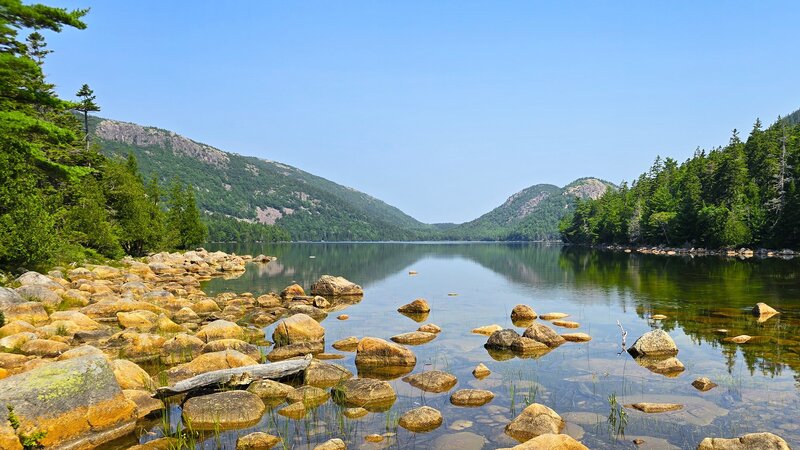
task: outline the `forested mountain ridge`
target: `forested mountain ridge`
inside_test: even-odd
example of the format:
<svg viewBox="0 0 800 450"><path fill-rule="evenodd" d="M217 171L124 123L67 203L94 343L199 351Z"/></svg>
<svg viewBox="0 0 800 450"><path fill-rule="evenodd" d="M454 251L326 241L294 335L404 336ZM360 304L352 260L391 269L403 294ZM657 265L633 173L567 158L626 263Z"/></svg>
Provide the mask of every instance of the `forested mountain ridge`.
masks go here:
<svg viewBox="0 0 800 450"><path fill-rule="evenodd" d="M595 178L580 178L562 188L549 184L539 184L531 186L511 196L500 206L474 220L442 231L447 239L468 240L549 240L558 238L558 223L574 206L576 199L597 198L615 185Z"/></svg>
<svg viewBox="0 0 800 450"><path fill-rule="evenodd" d="M276 225L288 231L293 240L346 240L417 239L422 230L433 230L433 227L420 222L396 208L368 195L282 163L226 152L162 129L94 117L90 124L90 132L105 155L123 157L130 153L136 155L140 162L140 168L148 176L156 172L162 183L178 176L195 187L198 204L204 211L213 215L251 222Z"/></svg>
<svg viewBox="0 0 800 450"><path fill-rule="evenodd" d="M579 202L574 213L562 222L561 229L564 241L585 244L600 244L691 246L714 248L759 247L782 248L800 248L800 115L799 110L764 129L760 120L756 121L747 139L743 141L735 129L728 145L708 151L698 149L693 156L680 165L674 159L657 157L652 167L629 186L625 184L617 191L609 192L598 199Z"/></svg>

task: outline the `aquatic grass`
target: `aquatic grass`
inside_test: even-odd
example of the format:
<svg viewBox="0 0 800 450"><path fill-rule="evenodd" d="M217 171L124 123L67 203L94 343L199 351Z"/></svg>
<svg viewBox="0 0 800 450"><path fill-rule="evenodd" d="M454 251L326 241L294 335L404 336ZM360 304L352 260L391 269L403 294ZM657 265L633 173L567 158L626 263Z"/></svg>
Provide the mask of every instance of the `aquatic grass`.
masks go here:
<svg viewBox="0 0 800 450"><path fill-rule="evenodd" d="M615 392L608 396L608 402L610 411L608 418L609 431L614 433L614 437L617 438L621 436L624 437L625 429L628 423L628 418L627 413L622 406L618 403Z"/></svg>

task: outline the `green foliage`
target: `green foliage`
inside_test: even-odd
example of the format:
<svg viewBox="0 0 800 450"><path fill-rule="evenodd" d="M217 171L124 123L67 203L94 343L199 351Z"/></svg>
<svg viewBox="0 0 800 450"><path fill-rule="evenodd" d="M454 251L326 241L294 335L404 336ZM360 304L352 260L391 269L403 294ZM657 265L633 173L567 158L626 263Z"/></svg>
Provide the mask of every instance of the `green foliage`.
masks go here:
<svg viewBox="0 0 800 450"><path fill-rule="evenodd" d="M170 191L170 198L166 221L170 242L179 249L189 249L205 241L208 236L208 229L201 220L199 211L196 204L193 186L184 186L176 179L172 184Z"/></svg>
<svg viewBox="0 0 800 450"><path fill-rule="evenodd" d="M631 186L608 192L599 199L580 202L573 213L561 222L560 229L564 241L585 244L611 243L616 244L690 246L717 248L732 248L744 246L789 247L800 247L800 224L798 214L800 207L797 185L800 180L800 126L793 120L780 119L765 130L757 120L746 142L742 142L736 129L727 146L707 152L698 150L693 157L679 165L674 160L657 158L650 170L639 177Z"/></svg>
<svg viewBox="0 0 800 450"><path fill-rule="evenodd" d="M203 217L203 222L207 225L209 236L208 240L212 242L283 242L291 240L291 236L284 230L276 226L249 222L226 217L221 217L217 215L207 215Z"/></svg>
<svg viewBox="0 0 800 450"><path fill-rule="evenodd" d="M117 258L125 252L134 255L169 248L170 242L164 239L165 219L160 194L151 186L145 187L134 158L124 162L106 158L89 145L74 111L82 111L88 127L88 112L99 110L93 92L86 84L79 91L80 103L75 103L58 98L45 78L42 68L49 50L42 34L37 31L43 29L59 31L64 27L86 28L81 19L88 10L69 11L37 4L25 5L16 0L0 0L0 269L43 266L60 261L69 262L87 258ZM183 214L196 218L200 216L192 198L186 198ZM33 30L23 42L16 37L21 30ZM194 232L190 239L194 241L205 236ZM36 442L36 435L30 435L31 443Z"/></svg>

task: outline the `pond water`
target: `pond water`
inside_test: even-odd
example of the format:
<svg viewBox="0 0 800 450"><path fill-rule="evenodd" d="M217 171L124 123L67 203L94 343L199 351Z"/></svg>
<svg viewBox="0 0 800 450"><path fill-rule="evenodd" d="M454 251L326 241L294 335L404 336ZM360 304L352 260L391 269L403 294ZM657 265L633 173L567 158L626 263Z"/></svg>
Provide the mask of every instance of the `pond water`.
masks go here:
<svg viewBox="0 0 800 450"><path fill-rule="evenodd" d="M239 279L214 279L202 287L210 295L225 292L260 294L279 291L295 282L307 288L323 274L339 275L363 286L365 294L360 302L332 314L322 322L326 332L326 352L343 354L345 359L332 361L356 372L353 353L337 352L329 344L348 336L389 338L394 335L415 330L422 325L396 312L398 307L422 296L433 309L424 323L435 323L444 330L430 343L410 347L418 358L413 374L437 368L457 376L458 386L443 394L425 393L398 378L390 381L399 397L390 411L352 420L343 417L331 401L297 422L269 410L257 426L202 436L199 448L234 448L237 436L260 430L282 436L287 448L308 448L333 437L343 438L351 449L391 448L488 449L513 446L517 442L504 434L503 427L531 402L546 404L569 422L565 431L591 448L694 448L705 437L734 437L748 432L769 431L784 437L793 447L800 444L800 325L800 261L673 257L616 253L541 244L465 243L329 243L210 247L240 254L267 254L279 258L266 265L251 264ZM510 312L516 304L528 304L539 313L562 312L581 325L576 329L552 327L560 333L583 332L592 336L590 343L567 343L536 359L492 355L482 346L488 338L470 332L473 328L493 324L524 331L511 323ZM642 367L621 348L621 326L626 332L629 345L645 332L661 327L673 337L680 351L677 357L687 368L677 376L665 376ZM400 414L422 404L441 410L445 422L435 431L414 434L396 425ZM488 389L496 395L490 404L477 408L454 407L449 401L449 394L460 388ZM643 401L683 403L682 411L646 415L621 405ZM783 313L761 323L748 312L758 302L766 302ZM720 386L707 392L697 391L690 382L705 375ZM723 343L722 338L744 334L757 338L743 345ZM480 381L470 372L483 362L493 373ZM363 436L374 433L391 435L381 444L366 443ZM172 426L177 426L181 412L173 405ZM152 424L154 432L141 438L143 442L157 436L159 425ZM349 314L349 321L335 320L339 313ZM657 313L668 317L662 321L650 318ZM633 445L634 438L646 441L641 447ZM263 329L269 338L274 326Z"/></svg>

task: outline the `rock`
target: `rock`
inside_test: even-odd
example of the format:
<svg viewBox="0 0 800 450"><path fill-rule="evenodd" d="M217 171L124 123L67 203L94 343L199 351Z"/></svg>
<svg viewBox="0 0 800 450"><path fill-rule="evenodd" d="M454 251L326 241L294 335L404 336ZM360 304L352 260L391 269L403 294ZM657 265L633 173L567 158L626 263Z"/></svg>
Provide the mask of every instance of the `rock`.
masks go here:
<svg viewBox="0 0 800 450"><path fill-rule="evenodd" d="M337 277L329 275L323 275L318 281L311 286L311 294L326 297L355 296L363 296L363 289L358 285L342 277Z"/></svg>
<svg viewBox="0 0 800 450"><path fill-rule="evenodd" d="M247 391L251 392L263 399L285 399L290 393L294 391L294 387L272 380L259 380L250 384Z"/></svg>
<svg viewBox="0 0 800 450"><path fill-rule="evenodd" d="M436 338L436 334L427 332L415 331L393 336L390 339L395 342L400 344L411 345L418 345L426 343L431 341Z"/></svg>
<svg viewBox="0 0 800 450"><path fill-rule="evenodd" d="M476 389L462 389L453 393L450 398L451 405L465 407L476 407L484 405L492 401L495 395L491 391Z"/></svg>
<svg viewBox="0 0 800 450"><path fill-rule="evenodd" d="M491 374L491 371L483 363L479 363L476 367L472 372L472 373L476 378L481 379L486 377Z"/></svg>
<svg viewBox="0 0 800 450"><path fill-rule="evenodd" d="M770 315L780 314L779 312L765 303L759 301L752 310L752 314L755 316Z"/></svg>
<svg viewBox="0 0 800 450"><path fill-rule="evenodd" d="M315 342L324 340L325 330L318 322L308 315L300 313L291 316L283 320L277 324L273 333L272 337L276 347L303 342Z"/></svg>
<svg viewBox="0 0 800 450"><path fill-rule="evenodd" d="M505 433L510 436L519 441L524 442L544 434L559 434L566 424L557 413L548 407L537 403L533 403L525 408L522 412L505 427Z"/></svg>
<svg viewBox="0 0 800 450"><path fill-rule="evenodd" d="M69 320L54 320L49 325L39 328L39 334L43 337L53 338L56 336L60 337L58 339L70 337L79 332L82 331L81 327Z"/></svg>
<svg viewBox="0 0 800 450"><path fill-rule="evenodd" d="M457 382L457 378L451 374L442 371L434 370L404 377L403 380L413 386L427 392L440 393L448 391L454 387Z"/></svg>
<svg viewBox="0 0 800 450"><path fill-rule="evenodd" d="M212 371L254 365L258 362L235 350L225 350L225 351L202 354L190 362L178 365L166 371L168 378L172 383L186 379L199 374Z"/></svg>
<svg viewBox="0 0 800 450"><path fill-rule="evenodd" d="M128 448L128 450L172 450L178 448L180 448L181 444L177 438L164 437L149 441L143 444L133 446Z"/></svg>
<svg viewBox="0 0 800 450"><path fill-rule="evenodd" d="M569 342L588 342L592 340L591 336L585 333L565 333L560 336Z"/></svg>
<svg viewBox="0 0 800 450"><path fill-rule="evenodd" d="M408 411L401 416L398 422L400 426L410 431L417 432L426 432L437 428L443 423L443 418L440 412L433 408L426 406L422 406Z"/></svg>
<svg viewBox="0 0 800 450"><path fill-rule="evenodd" d="M624 406L631 408L647 413L660 413L664 412L677 411L683 409L683 405L679 404L671 403L660 403L641 402Z"/></svg>
<svg viewBox="0 0 800 450"><path fill-rule="evenodd" d="M165 337L159 335L146 333L141 333L130 331L126 331L114 336L126 343L120 351L126 359L137 360L151 359L160 355L161 349L166 341Z"/></svg>
<svg viewBox="0 0 800 450"><path fill-rule="evenodd" d="M261 361L262 356L261 352L257 346L238 339L220 339L218 340L212 341L204 345L201 350L201 353L207 353L218 352L228 350L235 350L250 357L251 358L256 361Z"/></svg>
<svg viewBox="0 0 800 450"><path fill-rule="evenodd" d="M656 320L663 320L667 319L667 316L662 314L656 314L651 316L651 319Z"/></svg>
<svg viewBox="0 0 800 450"><path fill-rule="evenodd" d="M35 339L28 341L21 346L20 350L23 354L44 357L54 357L58 356L69 349L69 345L64 343L46 339Z"/></svg>
<svg viewBox="0 0 800 450"><path fill-rule="evenodd" d="M738 336L726 338L723 339L723 342L730 343L743 344L751 340L752 338L751 336L747 335L738 335Z"/></svg>
<svg viewBox="0 0 800 450"><path fill-rule="evenodd" d="M408 349L400 345L388 342L382 339L371 337L364 337L359 341L355 362L356 366L368 368L373 368L380 369L388 366L403 367L414 367L416 363L416 356Z"/></svg>
<svg viewBox="0 0 800 450"><path fill-rule="evenodd" d="M709 378L705 377L699 377L692 382L692 386L701 391L704 392L708 391L718 386L716 383L712 382Z"/></svg>
<svg viewBox="0 0 800 450"><path fill-rule="evenodd" d="M206 299L197 302L190 308L199 315L206 315L221 311L218 304L214 301L210 299Z"/></svg>
<svg viewBox="0 0 800 450"><path fill-rule="evenodd" d="M385 411L389 409L396 399L396 393L392 387L388 382L369 378L358 378L347 380L332 388L332 395L335 402L346 407L362 407L370 411Z"/></svg>
<svg viewBox="0 0 800 450"><path fill-rule="evenodd" d="M520 304L515 306L512 310L511 315L511 320L515 322L516 321L535 320L538 316L537 314L529 305Z"/></svg>
<svg viewBox="0 0 800 450"><path fill-rule="evenodd" d="M685 369L685 367L681 361L674 357L638 357L634 359L637 364L655 373L663 375L672 378L681 374Z"/></svg>
<svg viewBox="0 0 800 450"><path fill-rule="evenodd" d="M369 434L371 435L367 435L364 437L365 441L372 443L379 443L384 441L385 437L379 434Z"/></svg>
<svg viewBox="0 0 800 450"><path fill-rule="evenodd" d="M564 338L559 335L549 327L543 324L538 323L534 323L526 329L522 336L532 339L545 345L550 348L554 348L559 346L566 342Z"/></svg>
<svg viewBox="0 0 800 450"><path fill-rule="evenodd" d="M54 362L34 368L26 372L0 380L0 405L12 405L20 424L19 432L30 434L36 431L46 432L40 443L47 448L85 448L94 447L130 433L134 430L136 418L136 404L126 399L115 379L111 367L104 358L96 355ZM0 411L0 423L7 423L8 410L4 406Z"/></svg>
<svg viewBox="0 0 800 450"><path fill-rule="evenodd" d="M317 308L329 308L330 306L330 302L326 299L323 297L319 296L315 296L312 301L312 305Z"/></svg>
<svg viewBox="0 0 800 450"><path fill-rule="evenodd" d="M586 446L568 435L564 434L557 434L547 433L536 437L511 448L511 450L590 450Z"/></svg>
<svg viewBox="0 0 800 450"><path fill-rule="evenodd" d="M627 351L634 357L641 356L674 356L678 354L678 349L671 337L664 330L658 329L646 333L639 338Z"/></svg>
<svg viewBox="0 0 800 450"><path fill-rule="evenodd" d="M232 322L220 319L212 322L202 327L196 334L196 336L206 342L221 339L244 339L244 330L238 325Z"/></svg>
<svg viewBox="0 0 800 450"><path fill-rule="evenodd" d="M482 450L487 442L483 436L470 432L458 432L439 436L434 443L433 448L436 450L451 450L455 449L462 450Z"/></svg>
<svg viewBox="0 0 800 450"><path fill-rule="evenodd" d="M327 441L314 447L313 450L346 450L346 445L342 440L338 438L334 438Z"/></svg>
<svg viewBox="0 0 800 450"><path fill-rule="evenodd" d="M38 334L31 332L20 332L5 337L0 340L0 349L11 351L16 351L20 350L23 345L30 341L38 339Z"/></svg>
<svg viewBox="0 0 800 450"><path fill-rule="evenodd" d="M28 271L19 277L15 280L19 285L24 286L36 285L41 286L58 289L62 288L62 286L45 275L32 271Z"/></svg>
<svg viewBox="0 0 800 450"><path fill-rule="evenodd" d="M111 365L115 378L123 390L140 390L153 391L156 385L148 373L135 363L127 360L117 359L111 362Z"/></svg>
<svg viewBox="0 0 800 450"><path fill-rule="evenodd" d="M540 315L539 318L542 320L550 321L555 320L562 319L570 316L569 315L569 314L558 312L550 312L552 313L548 313Z"/></svg>
<svg viewBox="0 0 800 450"><path fill-rule="evenodd" d="M357 347L359 342L358 338L354 336L351 336L337 341L332 344L332 348L342 351L355 351Z"/></svg>
<svg viewBox="0 0 800 450"><path fill-rule="evenodd" d="M15 290L8 288L0 287L0 309L4 310L8 307L15 304L24 303L25 301Z"/></svg>
<svg viewBox="0 0 800 450"><path fill-rule="evenodd" d="M186 332L187 328L178 324L174 322L168 317L164 314L160 314L157 318L155 323L155 327L158 332L165 333L177 333Z"/></svg>
<svg viewBox="0 0 800 450"><path fill-rule="evenodd" d="M312 386L303 386L288 393L287 400L292 403L302 402L306 408L313 408L326 402L330 398L330 394L326 391L320 388Z"/></svg>
<svg viewBox="0 0 800 450"><path fill-rule="evenodd" d="M494 332L499 331L503 329L500 325L494 324L490 325L479 327L472 330L471 332L475 334L479 334L487 336L491 336Z"/></svg>
<svg viewBox="0 0 800 450"><path fill-rule="evenodd" d="M118 312L116 316L119 323L122 328L137 328L145 331L154 328L158 315L150 311L142 310L127 312Z"/></svg>
<svg viewBox="0 0 800 450"><path fill-rule="evenodd" d="M25 302L23 303L17 303L4 308L3 311L7 324L8 323L18 320L22 320L33 325L48 322L48 315L43 305L37 302Z"/></svg>
<svg viewBox="0 0 800 450"><path fill-rule="evenodd" d="M28 285L17 288L16 290L22 298L28 301L33 301L41 303L45 306L50 308L54 308L61 303L62 299L59 295L47 287L40 285Z"/></svg>
<svg viewBox="0 0 800 450"><path fill-rule="evenodd" d="M336 317L338 318L336 319L341 320L347 320L351 317L350 316L346 314L342 314Z"/></svg>
<svg viewBox="0 0 800 450"><path fill-rule="evenodd" d="M512 341L511 350L517 353L525 355L542 354L546 353L551 349L547 345L527 337L522 336Z"/></svg>
<svg viewBox="0 0 800 450"><path fill-rule="evenodd" d="M365 408L359 407L355 407L353 408L344 408L342 413L346 417L351 419L355 419L363 417L370 413Z"/></svg>
<svg viewBox="0 0 800 450"><path fill-rule="evenodd" d="M285 300L290 300L295 297L300 296L306 296L304 289L298 284L293 284L288 286L281 291L280 297Z"/></svg>
<svg viewBox="0 0 800 450"><path fill-rule="evenodd" d="M238 438L236 442L236 450L269 450L280 442L281 442L281 438L262 432L254 432Z"/></svg>
<svg viewBox="0 0 800 450"><path fill-rule="evenodd" d="M513 329L504 329L492 333L484 347L495 349L510 349L512 344L521 336Z"/></svg>
<svg viewBox="0 0 800 450"><path fill-rule="evenodd" d="M107 358L105 354L99 349L93 346L89 345L80 345L82 346L75 347L68 350L57 357L56 360L60 361L70 359L89 356L96 356L100 357Z"/></svg>
<svg viewBox="0 0 800 450"><path fill-rule="evenodd" d="M296 402L289 405L278 410L278 414L292 419L299 420L303 418L307 413L307 409L304 403L300 402Z"/></svg>
<svg viewBox="0 0 800 450"><path fill-rule="evenodd" d="M200 339L194 336L183 333L176 335L164 343L161 350L161 355L167 364L172 364L189 361L200 355L206 344Z"/></svg>
<svg viewBox="0 0 800 450"><path fill-rule="evenodd" d="M578 328L580 327L580 323L572 321L560 320L555 320L551 322L554 326L557 326L565 328Z"/></svg>
<svg viewBox="0 0 800 450"><path fill-rule="evenodd" d="M301 342L273 348L267 356L268 361L279 361L300 356L304 356L310 354L316 355L322 353L324 350L324 344L321 340L314 342Z"/></svg>
<svg viewBox="0 0 800 450"><path fill-rule="evenodd" d="M70 321L79 326L81 330L86 331L101 329L103 326L87 316L77 311L55 311L50 316L50 321Z"/></svg>
<svg viewBox="0 0 800 450"><path fill-rule="evenodd" d="M242 428L254 425L260 420L266 409L262 400L256 395L250 392L237 390L232 390L196 397L189 398L183 405L182 414L184 421L191 423L193 428L197 430L204 430Z"/></svg>
<svg viewBox="0 0 800 450"><path fill-rule="evenodd" d="M28 332L28 333L36 331L36 327L25 321L21 320L17 320L0 327L0 338L2 338L16 334Z"/></svg>
<svg viewBox="0 0 800 450"><path fill-rule="evenodd" d="M437 334L441 332L442 330L440 327L434 324L426 324L420 327L419 327L417 331L422 332Z"/></svg>
<svg viewBox="0 0 800 450"><path fill-rule="evenodd" d="M127 389L129 390L123 390L124 397L136 405L136 411L137 419L141 419L156 411L160 411L164 409L164 404L161 400L153 398L151 392L143 390Z"/></svg>
<svg viewBox="0 0 800 450"><path fill-rule="evenodd" d="M9 353L0 353L0 368L7 370L14 370L21 367L32 358L27 356Z"/></svg>
<svg viewBox="0 0 800 450"><path fill-rule="evenodd" d="M422 314L430 312L430 307L425 299L420 298L400 307L397 311L402 313L415 314Z"/></svg>
<svg viewBox="0 0 800 450"><path fill-rule="evenodd" d="M319 322L327 318L328 313L321 309L308 305L296 304L291 306L288 310L289 315L304 314Z"/></svg>
<svg viewBox="0 0 800 450"><path fill-rule="evenodd" d="M95 302L83 308L79 311L91 318L97 318L102 319L111 318L115 318L118 312L129 312L139 310L144 310L153 312L157 314L167 313L166 310L156 305L142 301L137 301L126 299L110 298Z"/></svg>
<svg viewBox="0 0 800 450"><path fill-rule="evenodd" d="M789 446L784 439L774 434L767 432L755 433L746 434L738 438L727 439L723 438L706 438L702 440L696 450L767 450L771 449L780 450L790 450Z"/></svg>
<svg viewBox="0 0 800 450"><path fill-rule="evenodd" d="M352 372L340 365L313 360L305 372L304 378L305 384L321 388L329 388L334 386L341 382L349 379L353 377Z"/></svg>

